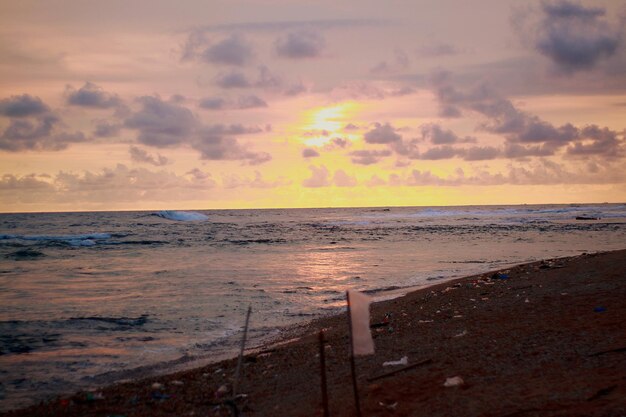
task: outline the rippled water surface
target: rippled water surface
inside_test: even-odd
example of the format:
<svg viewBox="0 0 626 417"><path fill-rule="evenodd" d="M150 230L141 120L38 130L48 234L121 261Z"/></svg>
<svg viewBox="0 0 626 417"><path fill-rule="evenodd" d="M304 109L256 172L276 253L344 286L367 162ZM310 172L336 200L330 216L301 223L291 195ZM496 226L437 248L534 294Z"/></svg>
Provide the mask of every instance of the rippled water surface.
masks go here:
<svg viewBox="0 0 626 417"><path fill-rule="evenodd" d="M0 214L0 411L52 396L140 375L179 364L216 358L234 351L248 305L252 305L252 345L278 334L280 327L334 312L343 307L344 292L348 287L369 291L381 298L391 289L406 288L531 260L626 248L626 204L608 205L449 207L445 208L234 210L191 212L136 212ZM600 220L576 220L577 216Z"/></svg>

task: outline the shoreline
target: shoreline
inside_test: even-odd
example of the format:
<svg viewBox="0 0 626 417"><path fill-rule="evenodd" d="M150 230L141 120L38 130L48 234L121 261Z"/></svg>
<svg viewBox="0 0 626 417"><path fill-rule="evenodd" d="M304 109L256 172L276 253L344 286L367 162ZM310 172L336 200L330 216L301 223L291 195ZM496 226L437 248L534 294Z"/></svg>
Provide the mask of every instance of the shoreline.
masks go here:
<svg viewBox="0 0 626 417"><path fill-rule="evenodd" d="M626 249L532 262L472 276L436 282L393 299L372 303L371 321L376 349L375 355L357 358L362 409L365 415L416 415L418 409L422 415L626 415L626 372L622 348L626 348L626 326L621 318L626 317ZM248 415L320 415L319 361L316 357L318 329L325 328L331 415L354 415L349 374L346 312L293 326L272 342L246 354L239 391L248 395L237 400L237 406ZM57 399L28 408L0 413L7 416L118 416L231 415L223 401L228 395L236 360L229 359L164 375L151 376ZM405 356L411 368L374 381L370 379L402 366L382 367L383 362L397 360ZM465 381L461 386L449 388L443 386L445 379L459 375Z"/></svg>

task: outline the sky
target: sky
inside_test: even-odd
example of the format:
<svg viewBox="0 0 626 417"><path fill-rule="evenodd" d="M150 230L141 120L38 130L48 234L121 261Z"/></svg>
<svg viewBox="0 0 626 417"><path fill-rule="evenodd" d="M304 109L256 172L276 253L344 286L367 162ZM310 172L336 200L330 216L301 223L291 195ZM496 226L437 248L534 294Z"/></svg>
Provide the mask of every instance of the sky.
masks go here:
<svg viewBox="0 0 626 417"><path fill-rule="evenodd" d="M111 0L104 2L78 0L0 1L0 212L316 207L404 206L626 202L626 1L412 0L307 1L293 0Z"/></svg>

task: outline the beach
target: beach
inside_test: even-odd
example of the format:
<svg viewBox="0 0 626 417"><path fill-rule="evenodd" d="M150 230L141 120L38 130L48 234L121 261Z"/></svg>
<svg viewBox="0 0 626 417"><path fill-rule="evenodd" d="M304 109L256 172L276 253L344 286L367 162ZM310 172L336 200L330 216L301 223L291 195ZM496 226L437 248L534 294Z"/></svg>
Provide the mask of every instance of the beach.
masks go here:
<svg viewBox="0 0 626 417"><path fill-rule="evenodd" d="M539 261L446 282L412 292L403 297L371 304L371 323L376 350L375 355L356 357L356 369L362 414L366 416L470 416L626 416L626 325L623 319L626 315L626 250ZM231 389L237 361L233 359L182 372L126 382L96 390L63 397L26 409L7 412L6 416L178 416L231 415L233 404L242 416L323 416L318 335L320 328L325 330L325 354L330 416L356 416L350 373L348 325L345 313L294 327L283 334L284 342L245 354L238 389L239 396L231 401ZM406 365L383 366L384 362L397 361L406 356Z"/></svg>

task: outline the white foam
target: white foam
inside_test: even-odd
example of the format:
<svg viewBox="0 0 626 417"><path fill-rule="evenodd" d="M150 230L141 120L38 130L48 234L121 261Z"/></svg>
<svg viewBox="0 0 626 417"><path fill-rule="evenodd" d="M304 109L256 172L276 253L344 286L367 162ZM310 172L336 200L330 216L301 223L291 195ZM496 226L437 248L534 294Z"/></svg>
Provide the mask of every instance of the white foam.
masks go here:
<svg viewBox="0 0 626 417"><path fill-rule="evenodd" d="M196 212L176 211L164 210L166 211L161 211L154 213L156 216L164 218L169 220L180 221L204 221L208 219L208 216Z"/></svg>

